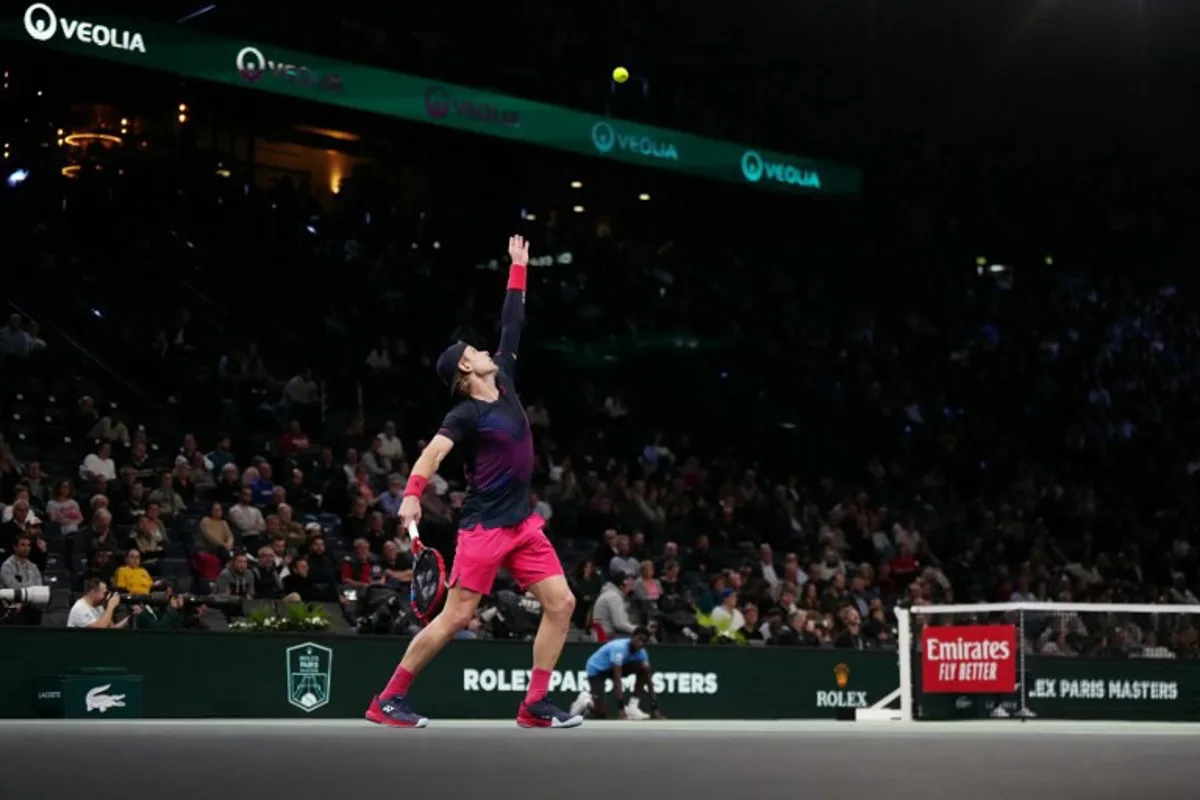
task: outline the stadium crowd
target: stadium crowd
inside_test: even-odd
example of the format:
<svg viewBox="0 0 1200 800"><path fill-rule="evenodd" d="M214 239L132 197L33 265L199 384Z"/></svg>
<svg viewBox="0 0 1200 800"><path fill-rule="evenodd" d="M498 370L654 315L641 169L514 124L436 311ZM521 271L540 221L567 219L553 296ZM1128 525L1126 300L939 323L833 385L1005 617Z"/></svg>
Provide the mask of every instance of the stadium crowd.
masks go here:
<svg viewBox="0 0 1200 800"><path fill-rule="evenodd" d="M546 223L529 232L554 263L532 270L530 340L619 343L622 330L656 346L649 355L605 356L619 368L593 371L584 353L530 350L523 385L537 450L535 506L562 555L578 597L575 637L605 639L650 623L661 641L874 648L894 646L897 604L1023 600L1194 603L1200 587L1193 485L1200 468L1200 420L1191 386L1200 365L1200 324L1172 284L1157 280L1107 279L1073 266L941 264L888 306L859 301L762 254L735 282L700 250L617 234L606 226L560 229ZM43 266L12 285L15 308L69 267L89 290L27 316L15 313L0 334L4 442L0 454L0 584L5 589L47 584L88 604L87 624L124 625L104 604L108 587L140 597L168 585L177 592L329 605L366 631L387 597L405 598L412 545L394 523L409 464L448 406L428 366L430 354L453 335L487 344L501 295L494 271L440 267L420 230L380 233L327 214L316 233L304 193L284 183L274 193L252 193L235 213L212 212L204 237L185 242L200 268L179 286L166 286L153 314L138 313L147 281L185 248L176 227L130 227L139 254L121 274L100 276L95 238L44 235L72 223L66 216L44 219L29 256ZM463 479L449 467L431 482L422 503L428 536L449 552ZM232 293L224 282L262 248L291 269L347 275L321 291L266 269ZM1185 621L1122 638L1126 651L1163 646L1180 656L1200 653L1196 631ZM166 606L134 605L137 625L213 625L180 596ZM533 630L514 616L484 610L465 636L514 636ZM1038 652L1078 652L1092 639L1037 630L1027 645ZM498 588L497 603L536 616L530 601ZM10 608L9 622L38 623L37 608ZM620 284L591 280L596 268L621 271ZM106 373L80 354L79 341L114 370ZM733 407L740 416L716 431L710 420ZM119 224L120 202L90 224ZM388 630L407 631L401 611ZM152 202L132 191L126 203Z"/></svg>

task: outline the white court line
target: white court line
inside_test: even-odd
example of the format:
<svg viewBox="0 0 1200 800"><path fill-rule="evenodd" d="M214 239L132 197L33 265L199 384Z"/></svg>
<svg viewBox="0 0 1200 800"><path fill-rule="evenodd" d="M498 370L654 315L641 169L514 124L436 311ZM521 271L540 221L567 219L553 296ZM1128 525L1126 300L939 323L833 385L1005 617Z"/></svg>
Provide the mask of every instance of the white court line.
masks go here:
<svg viewBox="0 0 1200 800"><path fill-rule="evenodd" d="M666 720L649 722L603 721L587 721L579 731L646 733L741 733L842 735L871 737L976 736L984 737L1055 736L1200 736L1200 723L1114 722L984 720L907 722L859 722L820 720ZM282 733L310 730L383 730L362 720L346 719L329 720L311 719L218 719L62 720L0 720L0 735L13 734L24 728L64 727L97 725L138 729L149 728L255 730L272 729ZM429 730L485 731L519 731L512 720L454 720L431 720Z"/></svg>

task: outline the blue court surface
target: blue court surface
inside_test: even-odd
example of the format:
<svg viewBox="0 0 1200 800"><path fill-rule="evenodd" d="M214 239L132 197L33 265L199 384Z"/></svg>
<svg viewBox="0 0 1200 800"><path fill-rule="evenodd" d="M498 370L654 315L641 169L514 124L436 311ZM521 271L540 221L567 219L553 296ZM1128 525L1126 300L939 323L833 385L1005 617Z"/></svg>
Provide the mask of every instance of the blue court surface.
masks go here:
<svg viewBox="0 0 1200 800"><path fill-rule="evenodd" d="M69 796L83 791L90 800L128 800L132 797L160 797L175 800L270 797L292 800L368 795L422 797L567 798L668 797L708 798L731 792L763 798L827 797L958 798L993 800L1080 797L1096 800L1167 792L1190 797L1200 776L1200 725L991 721L942 723L669 721L649 722L590 722L575 730L523 730L506 721L432 721L426 730L391 730L356 721L169 721L0 721L0 770L10 797Z"/></svg>

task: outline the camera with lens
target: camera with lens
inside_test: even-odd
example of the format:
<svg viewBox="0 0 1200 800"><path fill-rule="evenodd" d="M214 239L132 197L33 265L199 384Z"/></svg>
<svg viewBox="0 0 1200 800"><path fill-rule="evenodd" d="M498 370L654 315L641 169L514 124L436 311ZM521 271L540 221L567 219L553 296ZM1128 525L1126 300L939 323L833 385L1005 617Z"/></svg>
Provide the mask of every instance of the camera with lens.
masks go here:
<svg viewBox="0 0 1200 800"><path fill-rule="evenodd" d="M239 597L214 595L197 595L185 593L174 593L167 591L157 591L146 594L121 594L121 604L129 606L146 606L157 610L169 607L174 599L178 599L180 612L189 615L195 615L199 607L203 607L224 613L230 617L243 615L243 600Z"/></svg>
<svg viewBox="0 0 1200 800"><path fill-rule="evenodd" d="M33 586L13 589L0 589L0 604L25 604L42 607L50 603L51 595L49 587L43 586Z"/></svg>

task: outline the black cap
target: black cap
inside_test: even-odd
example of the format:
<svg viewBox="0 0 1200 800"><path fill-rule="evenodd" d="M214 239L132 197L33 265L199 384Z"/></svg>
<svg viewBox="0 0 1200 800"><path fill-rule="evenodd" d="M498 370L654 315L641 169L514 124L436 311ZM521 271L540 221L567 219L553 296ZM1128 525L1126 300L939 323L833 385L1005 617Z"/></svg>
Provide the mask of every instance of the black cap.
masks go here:
<svg viewBox="0 0 1200 800"><path fill-rule="evenodd" d="M457 381L460 371L458 366L468 345L461 340L446 348L438 357L435 368L438 377L444 384L450 388L452 395L456 387Z"/></svg>

